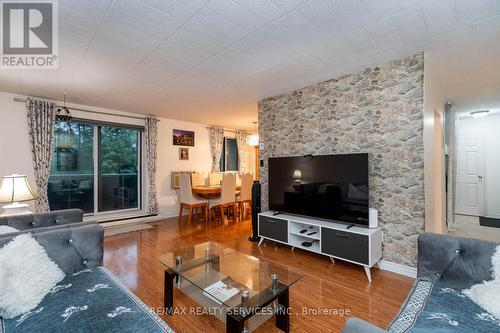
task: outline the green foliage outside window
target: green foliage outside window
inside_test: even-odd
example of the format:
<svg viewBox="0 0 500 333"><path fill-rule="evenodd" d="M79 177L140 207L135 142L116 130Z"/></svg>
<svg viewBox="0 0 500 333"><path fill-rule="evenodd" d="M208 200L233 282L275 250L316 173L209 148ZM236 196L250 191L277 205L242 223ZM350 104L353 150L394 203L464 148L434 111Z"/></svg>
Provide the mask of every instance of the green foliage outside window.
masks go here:
<svg viewBox="0 0 500 333"><path fill-rule="evenodd" d="M72 173L77 173L84 174L93 172L93 152L94 126L90 125L73 122L70 130L68 124L64 122L57 122L55 128L54 153L52 161L51 174ZM106 127L104 126L100 128L100 153L101 163L100 170L102 174L129 173L137 173L138 139L138 131L119 127Z"/></svg>
<svg viewBox="0 0 500 333"><path fill-rule="evenodd" d="M113 173L117 173L121 174L126 173L137 173L138 131L123 128L111 127L101 127L100 139L101 143L100 147L101 151L101 173L106 174Z"/></svg>
<svg viewBox="0 0 500 333"><path fill-rule="evenodd" d="M54 148L54 154L52 160L51 174L72 173L86 174L93 172L93 151L94 127L90 125L71 122L71 130L67 123L58 121L55 125Z"/></svg>

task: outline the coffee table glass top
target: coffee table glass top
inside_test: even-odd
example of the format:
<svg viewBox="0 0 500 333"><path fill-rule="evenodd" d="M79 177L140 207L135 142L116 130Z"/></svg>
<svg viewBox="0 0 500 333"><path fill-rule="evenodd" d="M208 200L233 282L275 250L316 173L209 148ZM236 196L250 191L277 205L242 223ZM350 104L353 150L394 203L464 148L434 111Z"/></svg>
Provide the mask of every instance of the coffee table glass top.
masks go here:
<svg viewBox="0 0 500 333"><path fill-rule="evenodd" d="M234 250L214 242L208 242L192 246L161 255L157 258L163 265L177 273L181 277L178 287L183 283L193 285L214 302L227 307L235 307L241 304L241 291L249 291L250 298L254 300L253 304L260 302L264 304L272 284L272 275L277 274L279 283L285 286L290 286L299 280L301 276L291 271L287 267L269 262ZM230 297L231 292L222 295L216 291L221 289L213 285L220 281L224 282L227 290L236 288L239 292ZM176 258L182 258L182 263L177 265Z"/></svg>

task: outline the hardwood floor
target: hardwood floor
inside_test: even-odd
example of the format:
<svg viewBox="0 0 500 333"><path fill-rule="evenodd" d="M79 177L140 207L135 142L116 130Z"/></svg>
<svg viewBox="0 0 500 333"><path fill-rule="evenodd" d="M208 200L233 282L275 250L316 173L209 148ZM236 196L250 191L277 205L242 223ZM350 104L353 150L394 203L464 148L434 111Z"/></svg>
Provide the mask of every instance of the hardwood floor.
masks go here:
<svg viewBox="0 0 500 333"><path fill-rule="evenodd" d="M247 240L251 229L250 221L218 226L203 222L195 221L188 225L185 218L180 226L174 218L152 223L153 229L112 236L105 238L104 264L120 277L146 304L155 309L163 307L163 267L155 258L174 249L201 243L209 240L219 242L236 250L288 266L304 277L291 287L290 302L292 313L290 322L291 332L340 332L348 316L356 316L369 321L380 327L386 327L398 311L413 283L412 279L392 273L376 269L372 270L372 284L368 283L362 267L338 261L334 264L327 257L296 249L293 253L288 246L277 246L271 242L264 242L261 248ZM188 309L187 313L170 316L162 316L176 332L224 332L225 328L224 324L212 316L205 314L200 315L190 313L191 309L196 309L197 305L176 289L174 295L174 306L179 310L183 308ZM269 320L255 332L281 332L274 325L274 320ZM330 312L317 313L325 308ZM303 315L305 310L311 311L309 315Z"/></svg>

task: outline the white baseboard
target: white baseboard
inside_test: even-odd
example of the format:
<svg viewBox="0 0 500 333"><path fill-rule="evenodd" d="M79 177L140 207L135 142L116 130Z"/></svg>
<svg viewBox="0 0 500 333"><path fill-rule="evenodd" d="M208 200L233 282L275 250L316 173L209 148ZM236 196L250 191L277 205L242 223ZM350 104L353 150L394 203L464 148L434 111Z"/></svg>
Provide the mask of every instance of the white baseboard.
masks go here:
<svg viewBox="0 0 500 333"><path fill-rule="evenodd" d="M380 260L378 263L379 268L382 270L389 271L395 273L413 278L417 278L417 269L406 265L400 264L385 260Z"/></svg>
<svg viewBox="0 0 500 333"><path fill-rule="evenodd" d="M143 223L152 222L164 219L164 218L160 213L159 215L153 216L142 217L126 219L126 220L117 221L109 222L105 222L101 224L104 228L120 226L127 225L131 225Z"/></svg>

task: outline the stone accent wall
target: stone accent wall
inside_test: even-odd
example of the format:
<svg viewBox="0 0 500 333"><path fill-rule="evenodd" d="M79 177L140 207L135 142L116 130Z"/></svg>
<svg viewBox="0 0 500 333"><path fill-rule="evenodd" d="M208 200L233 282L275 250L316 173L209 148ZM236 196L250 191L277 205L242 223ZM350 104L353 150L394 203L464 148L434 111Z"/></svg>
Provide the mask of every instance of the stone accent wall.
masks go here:
<svg viewBox="0 0 500 333"><path fill-rule="evenodd" d="M370 173L370 206L379 210L379 222L384 234L383 259L416 267L417 237L424 229L424 157L423 134L423 54L418 54L354 74L348 75L262 100L259 104L259 131L261 143L260 158L266 162L260 169L260 179L263 191L263 210L268 209L267 162L268 157L294 156L307 154L369 153Z"/></svg>

